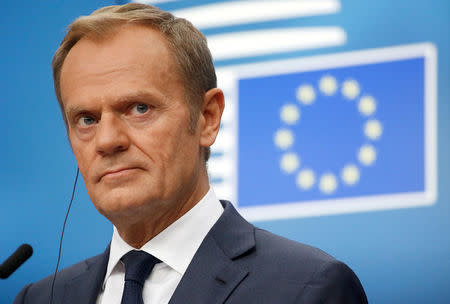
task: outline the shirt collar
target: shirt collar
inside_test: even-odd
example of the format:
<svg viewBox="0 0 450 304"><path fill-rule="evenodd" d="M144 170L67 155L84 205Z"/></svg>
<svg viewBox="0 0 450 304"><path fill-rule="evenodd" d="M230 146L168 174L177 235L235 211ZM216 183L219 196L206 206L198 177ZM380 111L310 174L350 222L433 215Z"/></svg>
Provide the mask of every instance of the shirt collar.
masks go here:
<svg viewBox="0 0 450 304"><path fill-rule="evenodd" d="M154 256L183 276L194 255L209 231L216 222L223 212L223 208L211 187L204 197L191 209L176 221L149 241L140 249ZM123 255L130 251L135 249L126 243L120 236L116 228L114 227L110 250L110 254L103 287L104 288L107 280L115 267Z"/></svg>

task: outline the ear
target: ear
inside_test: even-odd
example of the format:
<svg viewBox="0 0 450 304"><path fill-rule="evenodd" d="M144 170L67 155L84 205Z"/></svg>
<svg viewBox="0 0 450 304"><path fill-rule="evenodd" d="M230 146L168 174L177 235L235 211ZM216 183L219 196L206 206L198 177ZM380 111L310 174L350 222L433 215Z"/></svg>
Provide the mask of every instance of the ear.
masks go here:
<svg viewBox="0 0 450 304"><path fill-rule="evenodd" d="M222 90L217 88L213 88L208 91L204 94L203 106L199 118L201 127L200 132L200 146L205 147L205 148L210 146L214 143L218 133L220 126L221 118L224 108L224 96Z"/></svg>

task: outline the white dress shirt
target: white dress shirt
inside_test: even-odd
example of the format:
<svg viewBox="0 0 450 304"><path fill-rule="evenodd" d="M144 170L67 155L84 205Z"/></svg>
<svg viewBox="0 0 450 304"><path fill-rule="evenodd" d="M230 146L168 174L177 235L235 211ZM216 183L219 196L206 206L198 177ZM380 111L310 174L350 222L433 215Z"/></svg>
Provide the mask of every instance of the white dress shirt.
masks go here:
<svg viewBox="0 0 450 304"><path fill-rule="evenodd" d="M223 212L223 208L211 188L204 197L189 211L148 242L140 249L158 258L162 263L157 263L144 285L143 296L144 303L161 304L168 303L198 248L209 231L216 222ZM126 243L120 236L114 226L107 269L102 289L97 299L97 304L120 304L124 286L125 267L120 260L123 255L135 249Z"/></svg>

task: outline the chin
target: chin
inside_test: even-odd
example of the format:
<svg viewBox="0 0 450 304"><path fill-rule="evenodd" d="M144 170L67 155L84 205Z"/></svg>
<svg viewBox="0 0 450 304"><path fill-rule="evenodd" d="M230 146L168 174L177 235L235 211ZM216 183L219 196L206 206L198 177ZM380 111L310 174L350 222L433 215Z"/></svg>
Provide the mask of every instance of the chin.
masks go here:
<svg viewBox="0 0 450 304"><path fill-rule="evenodd" d="M109 195L101 197L103 198L97 201L96 207L100 213L109 218L109 216L117 217L120 216L130 217L131 216L135 217L140 214L146 213L146 209L151 209L155 207L155 200L147 195L142 195L144 194L141 190L140 192L132 191L120 191L126 189L116 189L119 191L109 191Z"/></svg>

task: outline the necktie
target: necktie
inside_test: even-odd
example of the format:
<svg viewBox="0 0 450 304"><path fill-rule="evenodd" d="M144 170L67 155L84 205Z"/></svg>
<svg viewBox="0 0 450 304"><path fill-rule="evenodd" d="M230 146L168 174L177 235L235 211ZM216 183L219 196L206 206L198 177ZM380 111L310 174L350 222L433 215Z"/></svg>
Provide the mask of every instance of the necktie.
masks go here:
<svg viewBox="0 0 450 304"><path fill-rule="evenodd" d="M155 264L159 263L161 261L149 254L143 251L139 251L133 250L124 255L121 259L125 266L125 280L124 289L122 297L121 304L143 304L143 300L142 293L145 280L147 279L153 268Z"/></svg>

